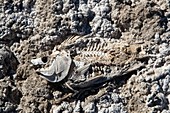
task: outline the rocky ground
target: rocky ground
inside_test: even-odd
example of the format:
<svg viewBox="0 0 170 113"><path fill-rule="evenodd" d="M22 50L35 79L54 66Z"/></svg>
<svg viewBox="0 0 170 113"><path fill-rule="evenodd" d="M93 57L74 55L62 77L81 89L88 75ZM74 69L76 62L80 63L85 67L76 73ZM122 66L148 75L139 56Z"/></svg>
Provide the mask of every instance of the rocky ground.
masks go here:
<svg viewBox="0 0 170 113"><path fill-rule="evenodd" d="M170 60L170 49L169 45L170 41L169 37L170 23L170 1L166 0L0 0L0 83L0 113L58 113L62 112L69 113L75 112L94 113L168 113L170 112ZM140 56L141 54L147 56L140 59L143 64L144 62L144 68L138 70L134 73L128 74L128 76L124 77L108 82L101 88L93 91L81 99L70 96L71 92L63 90L62 83L51 83L40 77L32 66L30 61L35 58L41 57L45 55L47 56L51 54L54 47L60 44L71 36L87 36L98 37L106 39L116 40L123 45L127 45L129 50L126 50L128 58L136 55ZM120 55L116 60L112 60L113 63L119 64L128 60Z"/></svg>

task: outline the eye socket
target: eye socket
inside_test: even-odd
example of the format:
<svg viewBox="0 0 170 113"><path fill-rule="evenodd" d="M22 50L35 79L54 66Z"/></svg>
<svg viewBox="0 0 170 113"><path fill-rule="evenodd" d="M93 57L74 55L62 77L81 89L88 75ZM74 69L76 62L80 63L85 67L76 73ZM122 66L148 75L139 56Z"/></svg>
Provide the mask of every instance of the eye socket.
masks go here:
<svg viewBox="0 0 170 113"><path fill-rule="evenodd" d="M42 57L42 60L45 64L47 62L48 58L46 57Z"/></svg>

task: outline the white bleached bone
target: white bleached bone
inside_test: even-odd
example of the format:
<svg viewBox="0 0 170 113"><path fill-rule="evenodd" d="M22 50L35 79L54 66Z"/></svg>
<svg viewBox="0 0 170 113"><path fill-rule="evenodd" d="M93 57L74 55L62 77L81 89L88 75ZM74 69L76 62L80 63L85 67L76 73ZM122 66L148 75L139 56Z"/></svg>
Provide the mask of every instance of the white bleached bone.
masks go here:
<svg viewBox="0 0 170 113"><path fill-rule="evenodd" d="M41 77L45 78L46 79L51 82L59 82L61 81L68 75L72 61L73 60L69 57L71 56L60 56L58 54L52 63L49 67L44 69L44 68L39 69L37 72L39 72Z"/></svg>
<svg viewBox="0 0 170 113"><path fill-rule="evenodd" d="M36 59L32 59L31 62L33 65L39 65L46 64L46 61L42 61L44 60L42 58L38 58Z"/></svg>

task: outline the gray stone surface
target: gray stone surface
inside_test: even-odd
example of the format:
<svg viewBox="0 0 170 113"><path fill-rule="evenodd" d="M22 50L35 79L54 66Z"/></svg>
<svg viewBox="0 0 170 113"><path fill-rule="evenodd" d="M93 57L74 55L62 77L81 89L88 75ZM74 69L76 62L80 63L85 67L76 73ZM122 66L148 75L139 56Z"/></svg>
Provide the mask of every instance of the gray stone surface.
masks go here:
<svg viewBox="0 0 170 113"><path fill-rule="evenodd" d="M170 105L170 56L170 41L169 37L170 23L170 4L169 0L0 0L0 85L0 112L5 113L25 112L38 113L38 112L49 113L66 112L64 113L78 112L93 113L97 112L102 113L146 113L150 112L169 113ZM79 79L76 81L82 81L94 76L98 72L99 75L103 74L106 75L110 72L115 72L119 71L124 67L131 67L137 62L143 63L144 67L123 77L118 78L105 84L100 88L82 92L81 94L69 95L73 93L74 89L69 88L62 83L51 83L40 77L36 72L39 65L35 66L31 65L31 59L41 58L45 56L49 56L57 49L63 49L74 56L76 50L82 55L73 59L78 61L76 66L84 66L83 62L87 63L93 61L100 56L103 58L99 63L108 62L104 60L109 60L111 63L100 66L96 65L91 68L92 73L88 72L89 76L73 77ZM72 36L74 37L79 36L81 40L67 40ZM97 44L96 37L100 37L101 44ZM47 68L50 64L41 62ZM98 46L100 51L96 51ZM65 46L61 45L63 42ZM87 48L83 46L88 46Z"/></svg>

